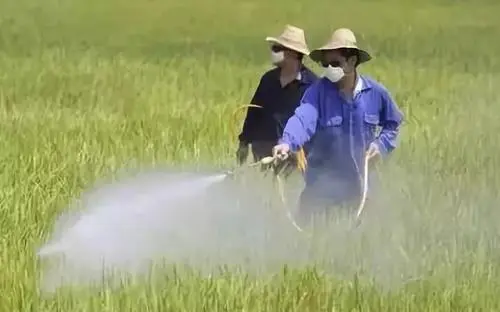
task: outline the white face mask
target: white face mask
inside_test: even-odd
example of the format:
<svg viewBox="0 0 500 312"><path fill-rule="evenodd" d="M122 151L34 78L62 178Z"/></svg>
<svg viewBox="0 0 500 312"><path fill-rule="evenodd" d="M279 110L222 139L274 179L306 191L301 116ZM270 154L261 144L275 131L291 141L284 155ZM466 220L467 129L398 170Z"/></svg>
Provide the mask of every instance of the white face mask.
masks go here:
<svg viewBox="0 0 500 312"><path fill-rule="evenodd" d="M276 65L284 60L284 51L279 51L281 52L271 52L271 62Z"/></svg>
<svg viewBox="0 0 500 312"><path fill-rule="evenodd" d="M335 83L342 79L343 78L345 74L343 69L340 67L332 67L330 64L324 71L324 77L328 78L331 82Z"/></svg>

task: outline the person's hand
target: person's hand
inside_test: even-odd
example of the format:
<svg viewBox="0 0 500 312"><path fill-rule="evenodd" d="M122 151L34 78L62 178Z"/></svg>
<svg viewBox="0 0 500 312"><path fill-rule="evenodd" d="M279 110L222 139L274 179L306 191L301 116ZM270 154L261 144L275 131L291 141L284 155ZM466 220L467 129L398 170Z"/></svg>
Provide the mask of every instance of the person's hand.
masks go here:
<svg viewBox="0 0 500 312"><path fill-rule="evenodd" d="M284 143L280 144L279 144L273 147L273 157L274 157L280 160L284 160L288 158L290 151L290 147L288 144Z"/></svg>
<svg viewBox="0 0 500 312"><path fill-rule="evenodd" d="M249 152L249 148L247 143L242 143L242 141L239 145L236 155L238 164L241 165L247 160Z"/></svg>
<svg viewBox="0 0 500 312"><path fill-rule="evenodd" d="M380 150L378 146L375 142L372 142L369 147L367 152L367 156L369 160L374 158L375 157L380 156Z"/></svg>

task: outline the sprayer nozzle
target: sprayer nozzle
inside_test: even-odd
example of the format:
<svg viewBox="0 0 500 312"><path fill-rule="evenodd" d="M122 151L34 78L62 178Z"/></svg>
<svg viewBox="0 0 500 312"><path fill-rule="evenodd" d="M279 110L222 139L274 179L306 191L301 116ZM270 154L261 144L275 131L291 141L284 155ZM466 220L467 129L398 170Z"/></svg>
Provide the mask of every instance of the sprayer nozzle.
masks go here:
<svg viewBox="0 0 500 312"><path fill-rule="evenodd" d="M260 162L265 165L267 165L271 163L275 160L275 158L271 156L266 157L262 158Z"/></svg>

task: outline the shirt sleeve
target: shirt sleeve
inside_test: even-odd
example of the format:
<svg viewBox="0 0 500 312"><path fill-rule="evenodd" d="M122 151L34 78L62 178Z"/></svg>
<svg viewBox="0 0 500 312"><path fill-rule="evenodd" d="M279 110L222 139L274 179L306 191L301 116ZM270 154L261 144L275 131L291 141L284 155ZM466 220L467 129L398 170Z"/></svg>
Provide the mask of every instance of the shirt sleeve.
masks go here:
<svg viewBox="0 0 500 312"><path fill-rule="evenodd" d="M388 91L384 90L382 97L382 107L380 115L380 125L382 128L380 133L375 142L377 145L382 156L385 157L389 155L397 146L397 143L400 131L400 127L404 119L404 115L403 114Z"/></svg>
<svg viewBox="0 0 500 312"><path fill-rule="evenodd" d="M249 106L247 109L246 115L243 124L242 130L238 138L240 142L245 143L249 143L252 139L252 133L259 121L258 118L258 111L263 108ZM250 104L262 106L263 102L264 75L260 80L258 85L250 102Z"/></svg>
<svg viewBox="0 0 500 312"><path fill-rule="evenodd" d="M318 107L319 91L318 84L314 83L305 92L301 100L299 105L296 109L293 116L287 121L282 137L279 141L280 144L285 143L289 145L292 152L295 152L312 138L316 130L318 115Z"/></svg>

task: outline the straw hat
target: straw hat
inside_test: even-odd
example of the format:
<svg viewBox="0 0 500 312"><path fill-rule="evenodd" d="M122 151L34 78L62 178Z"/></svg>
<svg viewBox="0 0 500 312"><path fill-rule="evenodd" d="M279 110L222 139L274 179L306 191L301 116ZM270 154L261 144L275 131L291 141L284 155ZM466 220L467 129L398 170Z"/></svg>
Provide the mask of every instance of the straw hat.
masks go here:
<svg viewBox="0 0 500 312"><path fill-rule="evenodd" d="M307 46L305 38L304 30L300 28L290 25L286 25L284 31L277 37L266 37L266 41L279 44L287 48L295 51L308 56L310 52Z"/></svg>
<svg viewBox="0 0 500 312"><path fill-rule="evenodd" d="M338 49L343 48L347 48L354 49L358 51L359 59L359 63L363 63L368 61L372 58L370 54L364 50L360 49L357 45L357 41L355 36L353 32L349 29L345 28L339 28L333 32L328 42L323 46L317 49L313 50L310 54L311 59L316 62L320 62L322 58L322 52L325 51Z"/></svg>

